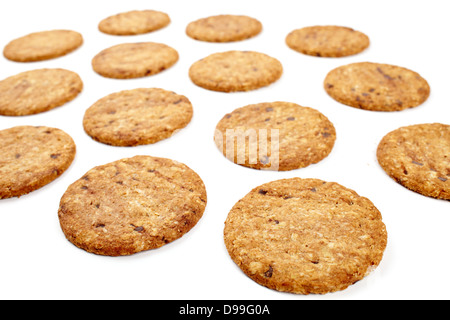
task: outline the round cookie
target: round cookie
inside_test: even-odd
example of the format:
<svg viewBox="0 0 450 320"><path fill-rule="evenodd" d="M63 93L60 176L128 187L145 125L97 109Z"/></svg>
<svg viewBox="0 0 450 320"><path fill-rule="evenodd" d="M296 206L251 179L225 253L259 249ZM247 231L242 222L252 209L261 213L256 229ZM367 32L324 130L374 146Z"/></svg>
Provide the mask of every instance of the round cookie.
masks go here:
<svg viewBox="0 0 450 320"><path fill-rule="evenodd" d="M225 92L247 91L257 89L269 85L276 81L281 77L283 70L281 63L276 59L265 54L252 51L228 51L226 52L214 53L194 63L189 70L189 77L196 85L209 90Z"/></svg>
<svg viewBox="0 0 450 320"><path fill-rule="evenodd" d="M439 199L450 200L450 125L435 123L420 124L402 127L391 132L384 136L380 142L377 149L377 157L380 165L390 177L405 187L420 194L430 197Z"/></svg>
<svg viewBox="0 0 450 320"><path fill-rule="evenodd" d="M263 169L285 171L306 167L320 161L329 155L335 143L336 133L334 126L323 114L314 109L287 102L271 102L254 104L239 108L224 116L216 126L215 142L220 151L230 160L240 165L255 169Z"/></svg>
<svg viewBox="0 0 450 320"><path fill-rule="evenodd" d="M52 30L46 31L32 33L13 40L5 46L3 53L7 59L18 62L31 62L51 59L65 55L73 51L81 46L83 42L83 38L80 33L70 30Z"/></svg>
<svg viewBox="0 0 450 320"><path fill-rule="evenodd" d="M69 186L61 199L58 214L62 230L68 240L81 249L100 255L115 256L128 255L160 247L181 237L195 226L202 216L206 206L207 198L205 187L200 177L192 170L185 165L172 160L147 156L136 156L96 167L90 170L81 178Z"/></svg>
<svg viewBox="0 0 450 320"><path fill-rule="evenodd" d="M47 127L19 126L0 131L0 199L19 197L41 188L59 177L72 163L76 153L76 146L72 138L66 133L59 129Z"/></svg>
<svg viewBox="0 0 450 320"><path fill-rule="evenodd" d="M179 58L178 52L174 49L164 44L151 42L146 42L142 43L126 43L113 46L102 51L95 56L92 61L92 66L95 72L105 77L119 79L126 79L143 77L153 75L159 73L175 64Z"/></svg>
<svg viewBox="0 0 450 320"><path fill-rule="evenodd" d="M332 98L341 103L353 107L373 111L385 111L387 112L398 111L419 106L426 101L430 93L430 88L426 80L417 73L408 69L401 67L392 65L366 62L361 62L341 66L329 72L324 81L324 87L326 91Z"/></svg>
<svg viewBox="0 0 450 320"><path fill-rule="evenodd" d="M74 99L83 90L83 82L77 73L63 69L38 69L20 73L0 81L0 114L8 116L22 116L35 114L47 111L60 106Z"/></svg>
<svg viewBox="0 0 450 320"><path fill-rule="evenodd" d="M177 131L187 126L191 120L193 113L193 109L190 102L186 97L172 92L157 88L151 88L147 89L141 88L140 89L128 90L111 94L101 99L87 109L84 116L83 125L86 132L89 135L95 140L106 144L118 146L134 146L138 145L151 144L169 137Z"/></svg>
<svg viewBox="0 0 450 320"><path fill-rule="evenodd" d="M336 183L312 179L291 178L267 183L256 188L235 204L229 213L225 222L224 241L230 257L245 274L259 284L275 290L299 294L322 294L342 290L362 279L380 264L387 244L387 232L380 213L370 200Z"/></svg>
<svg viewBox="0 0 450 320"><path fill-rule="evenodd" d="M369 37L363 33L347 27L339 26L311 26L295 30L289 33L285 40L287 45L292 49L298 52L308 55L320 57L341 57L354 55L363 51L369 46L370 42Z"/></svg>
<svg viewBox="0 0 450 320"><path fill-rule="evenodd" d="M101 32L112 35L134 35L143 34L158 30L166 26L170 23L170 17L165 13L153 10L134 10L113 15L104 19L99 23L98 27Z"/></svg>
<svg viewBox="0 0 450 320"><path fill-rule="evenodd" d="M254 18L242 15L219 15L203 18L189 23L186 29L186 34L193 39L208 42L231 42L244 40L256 36L261 32L262 28L261 22Z"/></svg>

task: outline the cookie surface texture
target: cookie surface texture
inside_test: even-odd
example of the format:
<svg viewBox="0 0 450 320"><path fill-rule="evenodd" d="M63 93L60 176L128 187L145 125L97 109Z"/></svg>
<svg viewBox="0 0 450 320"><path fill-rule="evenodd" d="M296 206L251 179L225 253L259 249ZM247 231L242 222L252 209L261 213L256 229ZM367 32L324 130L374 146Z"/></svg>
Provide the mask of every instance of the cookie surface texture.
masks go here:
<svg viewBox="0 0 450 320"><path fill-rule="evenodd" d="M428 99L430 92L430 87L427 81L417 73L408 69L402 67L391 65L367 62L362 62L341 66L329 72L324 81L324 89L332 98L341 103L353 107L373 111L398 111L419 106Z"/></svg>
<svg viewBox="0 0 450 320"><path fill-rule="evenodd" d="M5 46L3 53L7 59L18 62L31 62L51 59L66 55L78 48L83 44L83 38L81 34L75 31L69 30L52 30L46 31L32 33L13 40Z"/></svg>
<svg viewBox="0 0 450 320"><path fill-rule="evenodd" d="M254 18L241 15L217 15L199 19L188 24L186 30L186 34L190 37L197 40L209 42L231 42L244 40L256 36L261 32L262 28L261 22Z"/></svg>
<svg viewBox="0 0 450 320"><path fill-rule="evenodd" d="M263 169L279 171L286 171L305 167L318 162L328 156L334 145L336 138L336 130L328 118L315 109L298 105L294 103L279 101L275 102L254 104L237 109L223 117L216 126L215 142L220 151L230 160L237 164L254 169Z"/></svg>
<svg viewBox="0 0 450 320"><path fill-rule="evenodd" d="M145 42L141 43L126 43L113 46L102 51L93 58L92 65L94 71L104 77L120 79L138 78L153 75L159 73L175 64L178 60L179 56L176 50L164 44L151 42Z"/></svg>
<svg viewBox="0 0 450 320"><path fill-rule="evenodd" d="M41 188L59 177L72 164L76 151L76 147L72 138L66 133L59 129L47 127L18 126L0 131L0 199L19 197Z"/></svg>
<svg viewBox="0 0 450 320"><path fill-rule="evenodd" d="M423 195L430 197L439 199L450 200L450 125L435 123L427 123L408 126L399 128L389 133L383 137L378 146L377 153L378 162L388 175L400 184L409 189Z"/></svg>
<svg viewBox="0 0 450 320"><path fill-rule="evenodd" d="M141 88L139 89L127 90L111 94L101 99L91 106L85 113L83 124L85 131L95 140L106 144L118 146L133 146L153 143L170 137L174 132L183 128L190 122L193 114L193 109L189 100L184 96L163 89L155 88Z"/></svg>
<svg viewBox="0 0 450 320"><path fill-rule="evenodd" d="M8 116L22 116L35 114L47 111L60 106L74 99L83 90L83 82L77 73L63 69L38 69L17 74L0 81L0 114Z"/></svg>
<svg viewBox="0 0 450 320"><path fill-rule="evenodd" d="M214 53L194 63L189 70L189 75L194 84L201 87L209 90L225 92L247 91L257 89L268 85L276 81L281 77L283 70L281 63L276 59L265 54L252 51L228 51L226 52Z"/></svg>
<svg viewBox="0 0 450 320"><path fill-rule="evenodd" d="M124 12L113 15L106 18L101 21L98 26L99 30L104 33L114 35L134 35L143 34L158 30L166 26L170 23L170 18L166 13L153 10L134 10L132 11Z"/></svg>
<svg viewBox="0 0 450 320"><path fill-rule="evenodd" d="M225 223L224 234L225 244L231 258L247 276L259 284L275 290L299 294L322 294L342 290L362 279L380 264L387 242L387 232L380 213L370 200L336 183L312 179L293 178L270 182L256 188L235 204L229 213Z"/></svg>
<svg viewBox="0 0 450 320"><path fill-rule="evenodd" d="M369 46L370 42L369 37L363 33L347 27L337 26L312 26L294 30L286 36L286 44L292 49L301 53L308 55L320 57L341 57L354 55L363 51Z"/></svg>
<svg viewBox="0 0 450 320"><path fill-rule="evenodd" d="M193 228L203 215L207 199L205 187L200 177L192 170L185 165L172 160L147 156L135 156L96 167L90 170L81 178L69 186L61 200L58 214L62 230L68 240L78 247L94 254L112 256L130 255L143 251L158 248L181 237Z"/></svg>

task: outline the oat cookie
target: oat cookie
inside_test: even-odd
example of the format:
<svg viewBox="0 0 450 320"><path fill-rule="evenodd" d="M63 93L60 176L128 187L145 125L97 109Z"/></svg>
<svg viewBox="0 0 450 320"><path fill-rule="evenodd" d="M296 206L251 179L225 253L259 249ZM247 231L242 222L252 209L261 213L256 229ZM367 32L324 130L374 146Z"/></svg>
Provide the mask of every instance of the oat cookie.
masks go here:
<svg viewBox="0 0 450 320"><path fill-rule="evenodd" d="M7 59L18 62L31 62L51 59L65 55L80 47L83 43L83 38L81 34L75 31L69 30L51 30L49 31L43 31L29 34L11 41L5 47L3 53Z"/></svg>
<svg viewBox="0 0 450 320"><path fill-rule="evenodd" d="M342 66L335 69L329 72L324 81L324 87L327 93L334 99L339 102L352 107L373 111L398 111L419 106L426 101L430 93L430 88L426 80L417 73L408 69L397 66L385 64L366 62L361 62Z"/></svg>
<svg viewBox="0 0 450 320"><path fill-rule="evenodd" d="M387 232L380 213L371 201L355 192L336 183L312 179L291 178L267 183L254 189L236 204L229 213L225 223L224 234L225 244L231 258L247 276L256 282L271 289L299 294L322 294L342 290L362 279L380 264L387 242Z"/></svg>
<svg viewBox="0 0 450 320"><path fill-rule="evenodd" d="M370 42L369 37L363 33L347 27L339 26L311 26L295 30L289 33L286 38L286 44L292 49L301 53L308 55L320 57L341 57L354 55L363 51L369 46Z"/></svg>
<svg viewBox="0 0 450 320"><path fill-rule="evenodd" d="M19 126L0 131L0 199L19 197L41 188L59 177L63 172L67 170L73 161L76 151L76 146L72 138L66 133L60 129L47 127Z"/></svg>
<svg viewBox="0 0 450 320"><path fill-rule="evenodd" d="M235 110L222 118L216 126L215 142L221 152L228 158L235 163L255 169L263 169L285 171L306 167L320 161L329 155L335 143L336 133L334 126L324 115L315 109L298 105L294 103L277 101L277 102L252 104Z"/></svg>
<svg viewBox="0 0 450 320"><path fill-rule="evenodd" d="M242 15L218 15L199 19L188 24L186 30L186 34L190 37L197 40L211 42L231 42L244 40L256 36L261 32L262 28L261 22L254 18Z"/></svg>
<svg viewBox="0 0 450 320"><path fill-rule="evenodd" d="M74 99L83 90L83 82L77 73L63 69L38 69L20 73L0 81L0 115L13 116L22 116L35 114L47 111L60 106Z"/></svg>
<svg viewBox="0 0 450 320"><path fill-rule="evenodd" d="M200 177L192 170L185 165L172 160L147 156L135 156L96 167L90 170L81 178L69 186L61 199L58 214L62 230L68 240L78 247L92 253L110 256L128 255L160 247L181 237L193 228L202 216L206 206L207 198L205 187Z"/></svg>
<svg viewBox="0 0 450 320"><path fill-rule="evenodd" d="M193 110L191 103L186 97L160 88L138 88L140 89L129 90L113 93L99 100L86 110L83 122L84 129L93 139L102 143L118 146L134 146L138 145L151 144L169 137L176 131L186 127L192 118Z"/></svg>
<svg viewBox="0 0 450 320"><path fill-rule="evenodd" d="M99 23L98 27L101 32L112 35L135 35L149 33L161 29L170 23L170 18L166 13L153 10L134 10L132 11L124 12L110 16L104 19Z"/></svg>
<svg viewBox="0 0 450 320"><path fill-rule="evenodd" d="M178 60L179 56L176 50L164 44L151 42L146 42L142 43L126 43L113 46L102 51L95 56L92 61L92 66L95 72L105 77L112 78L121 79L138 78L153 75L159 73L175 64Z"/></svg>
<svg viewBox="0 0 450 320"><path fill-rule="evenodd" d="M400 184L411 190L426 196L439 199L450 200L450 125L435 123L427 123L401 127L387 134L380 142L377 151L378 162L388 175Z"/></svg>
<svg viewBox="0 0 450 320"><path fill-rule="evenodd" d="M276 81L281 77L283 70L281 63L276 59L265 54L252 51L226 51L212 54L194 63L189 70L189 76L195 85L209 90L225 92L247 91L257 89L269 85Z"/></svg>

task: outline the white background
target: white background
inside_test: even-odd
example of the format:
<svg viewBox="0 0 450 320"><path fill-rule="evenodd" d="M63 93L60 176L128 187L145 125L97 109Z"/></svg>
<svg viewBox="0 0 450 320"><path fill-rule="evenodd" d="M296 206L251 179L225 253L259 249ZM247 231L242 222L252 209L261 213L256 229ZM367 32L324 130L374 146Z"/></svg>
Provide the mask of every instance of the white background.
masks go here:
<svg viewBox="0 0 450 320"><path fill-rule="evenodd" d="M61 128L73 137L77 145L77 156L71 167L58 180L24 197L0 201L0 299L358 299L448 299L450 282L450 203L422 196L397 184L383 172L376 161L376 146L385 134L401 126L426 122L450 123L449 98L449 10L448 1L251 1L247 0L207 1L16 1L0 2L0 46L4 47L10 40L32 32L54 29L73 29L83 34L84 46L64 57L37 63L15 63L0 57L0 79L31 69L57 67L76 71L84 81L84 90L75 100L61 107L42 114L17 118L0 116L0 129L21 125L43 125ZM262 287L245 276L229 258L223 242L224 221L231 207L254 187L266 182L289 177L308 177L337 182L371 199L381 212L388 231L388 246L380 266L368 277L343 291L322 296L314 295L304 296L282 293ZM208 206L201 221L184 237L162 248L126 257L113 258L93 255L77 248L67 241L61 231L57 215L59 201L68 186L94 166L140 154L171 158L187 164L203 178L208 192ZM313 166L288 172L263 172L238 166L225 159L215 146L213 140L214 128L223 115L248 103L288 101L319 109L334 123L337 131L336 145L328 158ZM171 138L152 145L130 148L112 147L95 142L84 133L82 126L84 111L96 101L109 93L139 87L159 87L186 95L194 105L194 116L190 125ZM341 65L360 61L380 62L404 66L420 73L431 85L431 97L420 107L395 113L378 113L354 109L335 102L323 90L323 79L330 70ZM191 63L212 53L231 49L260 51L279 59L285 68L282 78L271 86L250 92L226 94L206 90L195 86L187 76ZM162 42L175 48L181 54L177 64L160 74L134 80L118 80L102 78L91 69L91 60L100 50L119 43L140 41ZM285 46L285 37L291 30L306 26L323 24L345 25L364 32L371 38L371 46L363 53L347 58L321 58L305 56ZM251 15L263 23L263 32L255 38L240 42L221 44L205 43L193 40L185 35L185 27L191 20L223 13ZM135 9L156 9L168 13L173 21L168 27L146 35L120 37L101 34L97 28L98 22L109 15Z"/></svg>

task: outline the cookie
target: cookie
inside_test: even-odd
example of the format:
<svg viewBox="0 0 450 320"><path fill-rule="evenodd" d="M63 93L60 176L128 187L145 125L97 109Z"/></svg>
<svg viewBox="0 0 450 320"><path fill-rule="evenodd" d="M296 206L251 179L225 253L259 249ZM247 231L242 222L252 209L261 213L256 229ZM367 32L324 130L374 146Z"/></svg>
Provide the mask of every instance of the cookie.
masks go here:
<svg viewBox="0 0 450 320"><path fill-rule="evenodd" d="M291 178L266 183L254 189L234 205L225 221L224 241L230 257L247 276L257 283L274 290L299 294L323 294L343 290L363 278L378 266L382 259L387 243L387 233L381 214L371 201L355 192L336 183L312 179Z"/></svg>
<svg viewBox="0 0 450 320"><path fill-rule="evenodd" d="M107 144L117 146L134 146L138 145L151 144L169 137L179 130L187 126L191 120L193 113L193 109L189 100L184 96L163 89L155 88L139 88L141 89L127 90L111 94L99 100L86 110L84 117L83 124L86 133L95 140Z"/></svg>
<svg viewBox="0 0 450 320"><path fill-rule="evenodd" d="M248 91L257 89L269 85L276 81L281 77L283 70L281 63L276 59L265 54L252 51L226 51L212 54L192 64L189 70L189 76L193 83L205 89L224 92Z"/></svg>
<svg viewBox="0 0 450 320"><path fill-rule="evenodd" d="M53 181L69 168L76 154L76 146L72 138L66 133L60 129L47 127L19 126L0 131L0 199L19 197L41 188Z"/></svg>
<svg viewBox="0 0 450 320"><path fill-rule="evenodd" d="M95 72L105 77L119 79L123 79L138 78L153 75L159 73L175 64L179 58L178 52L174 49L164 44L151 42L146 42L142 43L126 43L113 46L102 51L95 56L92 60L92 66Z"/></svg>
<svg viewBox="0 0 450 320"><path fill-rule="evenodd" d="M63 105L76 98L83 88L83 82L77 73L63 69L38 69L20 73L0 81L0 115L13 116L22 116L35 114L47 111Z"/></svg>
<svg viewBox="0 0 450 320"><path fill-rule="evenodd" d="M287 46L298 52L308 55L320 57L343 57L357 54L363 51L369 46L370 42L369 37L363 33L347 27L339 26L312 26L294 30L289 33L285 39Z"/></svg>
<svg viewBox="0 0 450 320"><path fill-rule="evenodd" d="M3 53L7 59L18 62L31 62L51 59L66 55L78 48L83 44L83 38L80 33L70 30L48 30L29 34L12 41L5 46Z"/></svg>
<svg viewBox="0 0 450 320"><path fill-rule="evenodd" d="M430 197L439 199L450 200L450 125L435 123L427 123L401 127L385 135L380 142L377 149L377 158L380 165L388 175L400 184L409 189L423 195Z"/></svg>
<svg viewBox="0 0 450 320"><path fill-rule="evenodd" d="M230 160L238 164L249 168L285 171L306 167L320 161L329 155L335 143L336 133L334 126L324 115L315 109L298 105L294 103L277 101L277 102L252 104L235 110L222 118L216 126L215 142L220 151Z"/></svg>
<svg viewBox="0 0 450 320"><path fill-rule="evenodd" d="M401 67L392 65L366 62L361 62L341 66L329 72L324 81L324 86L325 90L332 98L341 103L353 107L373 111L383 111L388 112L405 110L405 109L417 107L426 101L430 93L430 87L426 80L417 73L408 69Z"/></svg>
<svg viewBox="0 0 450 320"><path fill-rule="evenodd" d="M166 26L170 23L170 17L165 13L153 10L135 10L131 11L125 12L110 16L104 19L99 23L98 28L101 32L112 35L135 35L149 33L160 29Z"/></svg>
<svg viewBox="0 0 450 320"><path fill-rule="evenodd" d="M62 230L68 240L78 247L94 254L112 256L130 255L143 251L158 248L181 237L193 228L202 216L206 206L207 198L205 187L201 179L194 171L183 164L172 160L147 156L136 156L132 158L126 158L93 168L68 187L61 199L58 215Z"/></svg>
<svg viewBox="0 0 450 320"><path fill-rule="evenodd" d="M242 15L217 15L199 19L188 24L186 28L186 34L193 39L208 42L231 42L244 40L256 36L261 32L262 28L261 22L254 18Z"/></svg>

